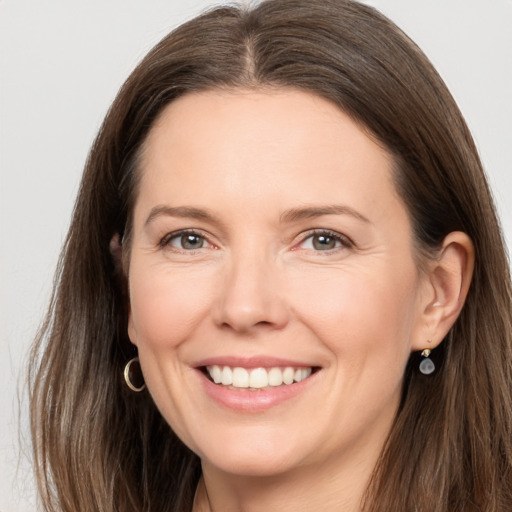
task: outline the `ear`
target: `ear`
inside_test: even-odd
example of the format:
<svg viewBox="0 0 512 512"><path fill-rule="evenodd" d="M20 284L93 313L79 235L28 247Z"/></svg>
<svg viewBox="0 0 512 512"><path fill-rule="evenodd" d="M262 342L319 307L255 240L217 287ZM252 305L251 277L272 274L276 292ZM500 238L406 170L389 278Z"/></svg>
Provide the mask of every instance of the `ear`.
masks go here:
<svg viewBox="0 0 512 512"><path fill-rule="evenodd" d="M120 237L118 233L115 233L110 241L109 248L114 264L116 274L120 281L128 278L123 269L123 249ZM129 298L129 286L127 283L126 287L128 318L128 324L127 328L129 339L136 346L136 339L135 330L133 325L131 309Z"/></svg>
<svg viewBox="0 0 512 512"><path fill-rule="evenodd" d="M137 346L137 337L135 328L133 322L131 310L129 310L128 315L128 326L127 328L128 336L130 340L133 345Z"/></svg>
<svg viewBox="0 0 512 512"><path fill-rule="evenodd" d="M464 304L470 285L474 267L474 246L468 235L462 232L451 232L444 240L438 256L429 262L425 278L425 291L422 295L421 304L421 327L414 338L411 349L417 351L427 348L434 348L440 344L455 322Z"/></svg>
<svg viewBox="0 0 512 512"><path fill-rule="evenodd" d="M133 316L131 308L131 304L129 299L128 297L127 310L128 318L127 333L130 340L133 345L138 346L137 339L138 339L136 330L135 325L133 320ZM129 294L129 284L127 285L128 291L128 296Z"/></svg>

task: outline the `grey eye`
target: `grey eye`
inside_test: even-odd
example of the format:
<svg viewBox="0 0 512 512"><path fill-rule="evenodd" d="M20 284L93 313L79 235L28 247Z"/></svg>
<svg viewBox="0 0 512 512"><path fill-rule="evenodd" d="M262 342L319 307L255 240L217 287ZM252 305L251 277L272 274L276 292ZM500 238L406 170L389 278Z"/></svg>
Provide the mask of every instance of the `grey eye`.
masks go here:
<svg viewBox="0 0 512 512"><path fill-rule="evenodd" d="M339 242L333 237L326 235L314 235L312 238L312 244L314 249L319 250L327 250L334 249Z"/></svg>
<svg viewBox="0 0 512 512"><path fill-rule="evenodd" d="M335 235L328 232L320 233L312 234L303 240L301 244L301 248L317 251L326 251L338 248L344 245L340 237Z"/></svg>
<svg viewBox="0 0 512 512"><path fill-rule="evenodd" d="M170 245L177 248L187 250L195 250L203 248L205 245L205 240L202 236L192 233L185 233L172 238L169 242Z"/></svg>

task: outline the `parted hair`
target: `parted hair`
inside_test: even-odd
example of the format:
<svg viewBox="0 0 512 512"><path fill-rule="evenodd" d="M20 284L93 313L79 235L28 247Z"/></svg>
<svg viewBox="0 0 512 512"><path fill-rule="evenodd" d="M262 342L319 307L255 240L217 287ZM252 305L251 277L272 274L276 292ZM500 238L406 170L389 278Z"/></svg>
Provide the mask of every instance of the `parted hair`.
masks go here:
<svg viewBox="0 0 512 512"><path fill-rule="evenodd" d="M408 209L419 256L433 258L447 233L457 230L467 233L474 243L476 263L472 282L463 311L442 343L431 355L438 370L428 377L417 372L419 354L411 354L404 377L402 400L391 431L364 496L364 512L509 512L512 508L512 393L511 294L508 261L491 195L472 137L450 93L424 54L395 25L373 8L348 0L268 0L246 7L221 5L176 28L145 57L125 82L108 112L89 155L57 271L51 304L33 349L30 372L31 422L37 480L44 510L68 512L189 512L201 470L199 458L182 444L159 413L148 392L134 393L123 382L123 368L135 352L127 336L126 274L118 261L114 240L122 238L124 255L129 254L132 214L137 192L138 158L155 119L171 101L190 92L215 89L252 88L294 88L314 93L336 104L392 155L395 186Z"/></svg>

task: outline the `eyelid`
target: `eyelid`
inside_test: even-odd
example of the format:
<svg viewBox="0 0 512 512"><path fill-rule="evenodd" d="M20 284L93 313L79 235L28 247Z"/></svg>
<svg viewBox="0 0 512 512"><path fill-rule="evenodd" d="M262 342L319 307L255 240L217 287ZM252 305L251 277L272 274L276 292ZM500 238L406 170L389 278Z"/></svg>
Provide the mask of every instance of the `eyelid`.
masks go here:
<svg viewBox="0 0 512 512"><path fill-rule="evenodd" d="M300 247L305 241L314 236L323 235L333 238L337 241L340 242L342 247L332 249L323 251L318 251L313 249L314 252L321 252L330 253L328 252L344 248L351 248L355 246L354 242L346 235L329 229L321 228L317 228L301 234L298 242L294 244L293 251L302 248ZM305 250L311 250L310 248Z"/></svg>
<svg viewBox="0 0 512 512"><path fill-rule="evenodd" d="M346 235L339 232L323 228L315 228L299 235L299 240L293 245L292 250L300 249L300 247L305 241L314 236L323 235L334 239L341 244L341 247L323 251L313 250L315 252L322 252L329 253L329 252L344 248L350 248L355 246L354 242ZM169 242L174 239L186 235L194 235L203 238L207 244L216 248L215 244L211 242L210 237L204 231L193 228L187 228L170 232L164 235L158 243L160 248L167 248L171 247ZM195 250L186 250L173 247L174 251L191 253L195 251L203 249L203 247Z"/></svg>
<svg viewBox="0 0 512 512"><path fill-rule="evenodd" d="M172 250L179 252L193 253L204 248L187 250L174 247L171 246L169 242L174 239L186 235L194 235L203 238L208 245L215 247L215 245L210 240L207 234L200 230L192 228L187 228L170 232L163 236L160 240L158 244L160 248L167 248L172 247Z"/></svg>

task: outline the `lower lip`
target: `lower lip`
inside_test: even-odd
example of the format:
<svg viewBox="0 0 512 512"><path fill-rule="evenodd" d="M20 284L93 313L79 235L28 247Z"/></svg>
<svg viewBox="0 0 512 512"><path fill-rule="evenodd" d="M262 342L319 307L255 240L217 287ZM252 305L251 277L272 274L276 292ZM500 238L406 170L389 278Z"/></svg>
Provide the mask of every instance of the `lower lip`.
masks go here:
<svg viewBox="0 0 512 512"><path fill-rule="evenodd" d="M216 384L209 380L202 371L197 370L201 377L202 384L208 396L218 404L224 407L241 412L254 413L261 412L270 409L298 396L306 390L315 378L317 372L300 382L289 385L283 385L274 387L270 387L263 390L236 389Z"/></svg>

